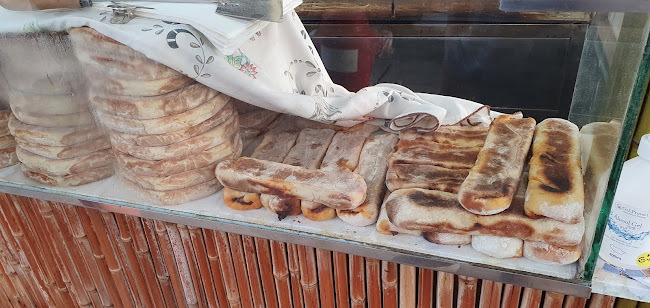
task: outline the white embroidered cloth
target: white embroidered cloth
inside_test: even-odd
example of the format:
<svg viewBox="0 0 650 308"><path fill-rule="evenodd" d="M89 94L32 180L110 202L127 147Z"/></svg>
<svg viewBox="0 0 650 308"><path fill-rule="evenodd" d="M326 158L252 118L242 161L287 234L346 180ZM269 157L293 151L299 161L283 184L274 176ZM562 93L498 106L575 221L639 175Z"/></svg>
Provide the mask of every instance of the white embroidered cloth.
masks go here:
<svg viewBox="0 0 650 308"><path fill-rule="evenodd" d="M459 123L466 125L488 125L498 113L489 111L489 107L470 101L453 97L413 92L404 87L393 84L380 84L352 93L332 82L310 38L298 16L292 11L285 15L282 23L270 23L243 42L233 53L223 54L213 44L209 33L199 31L202 25L192 25L151 18L137 17L126 24L111 24L106 12L96 8L77 10L56 10L29 12L10 11L0 8L0 33L32 32L37 31L63 31L73 27L88 26L144 54L148 57L179 71L210 87L240 100L271 110L329 123L347 126L370 120L388 130L398 130L414 126L434 131L439 125L451 125Z"/></svg>

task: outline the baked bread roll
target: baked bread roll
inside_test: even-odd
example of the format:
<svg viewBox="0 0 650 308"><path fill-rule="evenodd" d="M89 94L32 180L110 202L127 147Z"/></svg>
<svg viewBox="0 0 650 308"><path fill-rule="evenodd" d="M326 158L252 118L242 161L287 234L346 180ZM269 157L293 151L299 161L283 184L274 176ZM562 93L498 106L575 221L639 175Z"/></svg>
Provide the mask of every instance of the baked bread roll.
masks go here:
<svg viewBox="0 0 650 308"><path fill-rule="evenodd" d="M535 262L552 265L564 265L574 263L580 258L582 250L581 245L567 246L555 246L541 242L537 242L525 241L523 247L523 256Z"/></svg>
<svg viewBox="0 0 650 308"><path fill-rule="evenodd" d="M387 192L387 193L381 206L376 226L377 231L383 234L389 235L406 234L417 236L422 235L422 232L418 230L410 230L398 227L391 223L387 215L386 208L386 204L385 202L391 192Z"/></svg>
<svg viewBox="0 0 650 308"><path fill-rule="evenodd" d="M281 162L286 156L294 145L298 136L299 131L281 131L275 130L265 135L263 139L255 149L251 155L252 158L268 160L268 161ZM262 205L259 194L239 191L225 187L223 196L224 202L228 207L236 210L259 209Z"/></svg>
<svg viewBox="0 0 650 308"><path fill-rule="evenodd" d="M400 164L431 165L452 169L468 169L474 167L480 148L459 147L429 142L414 141L404 140L400 140L397 145L397 151L392 154L388 160L389 165Z"/></svg>
<svg viewBox="0 0 650 308"><path fill-rule="evenodd" d="M483 147L488 131L488 127L468 126L440 126L436 131L430 132L419 131L413 128L400 131L400 140L408 140L426 142L431 142L460 147L470 147L479 148Z"/></svg>
<svg viewBox="0 0 650 308"><path fill-rule="evenodd" d="M459 234L449 233L429 232L425 232L421 235L428 241L436 244L443 245L467 245L472 243L472 236Z"/></svg>
<svg viewBox="0 0 650 308"><path fill-rule="evenodd" d="M362 149L369 133L363 132L344 132L342 131L335 134L320 165L321 170L346 170L354 171L358 165ZM315 221L322 221L331 219L337 216L336 210L323 205L308 201L301 201L301 212L306 218Z"/></svg>
<svg viewBox="0 0 650 308"><path fill-rule="evenodd" d="M54 146L42 145L24 140L20 139L16 139L16 141L21 148L38 155L52 159L66 159L78 157L91 154L98 151L106 150L111 148L111 144L108 137L102 136L102 137L67 146Z"/></svg>
<svg viewBox="0 0 650 308"><path fill-rule="evenodd" d="M420 189L402 189L391 193L386 203L387 214L391 222L399 227L411 230L419 230L425 232L432 232L451 233L469 235L488 235L519 238L530 241L541 241L560 246L571 246L579 244L582 240L585 228L584 220L574 224L568 224L553 219L541 217L532 218L525 215L522 202L514 202L510 208L498 215L478 215L464 210L458 201L457 195L444 192Z"/></svg>
<svg viewBox="0 0 650 308"><path fill-rule="evenodd" d="M237 134L238 127L237 122L237 117L235 114L221 124L210 130L200 135L184 140L180 142L164 146L152 147L123 144L117 138L112 140L113 147L118 151L125 153L137 158L148 160L159 160L168 159L176 157L181 157L202 152L207 149L220 145L230 139Z"/></svg>
<svg viewBox="0 0 650 308"><path fill-rule="evenodd" d="M41 184L60 187L77 186L95 182L109 177L114 174L114 170L112 166L107 166L89 169L80 173L76 173L63 175L54 175L42 173L31 169L24 164L21 164L20 167L22 172L28 179Z"/></svg>
<svg viewBox="0 0 650 308"><path fill-rule="evenodd" d="M283 163L295 166L303 167L310 170L317 169L326 153L327 149L333 138L335 131L327 129L303 129L299 134L295 144L283 160ZM292 198L285 198L277 196L261 196L260 199L263 206L275 213L277 213L280 220L289 215L297 215L301 213L300 200L288 200ZM298 208L294 208L296 205Z"/></svg>
<svg viewBox="0 0 650 308"><path fill-rule="evenodd" d="M512 116L505 115L499 117L492 122L484 145L479 154L475 164L470 171L469 175L461 185L458 194L458 199L463 207L470 212L481 215L490 215L502 212L509 207L523 171L523 167L531 144L535 127L535 120L531 118L520 119Z"/></svg>
<svg viewBox="0 0 650 308"><path fill-rule="evenodd" d="M365 226L375 224L378 218L379 212L386 190L385 181L386 183L387 160L398 140L398 136L394 134L389 133L380 135L369 137L363 147L360 158L359 165L355 172L362 176L367 186L366 198L360 206L353 209L345 210L337 210L337 216L344 221L349 224L357 226Z"/></svg>
<svg viewBox="0 0 650 308"><path fill-rule="evenodd" d="M227 106L230 98L226 95L220 93L209 101L185 112L178 114L160 118L144 120L137 120L111 115L98 111L96 113L102 124L111 129L122 133L146 135L164 134L186 129L196 125L210 118Z"/></svg>
<svg viewBox="0 0 650 308"><path fill-rule="evenodd" d="M113 115L126 118L141 120L160 118L179 114L195 108L215 97L219 92L214 90L199 83L194 83L169 93L163 95L146 97L120 96L96 94L91 92L90 96L90 101L94 107L103 112Z"/></svg>
<svg viewBox="0 0 650 308"><path fill-rule="evenodd" d="M124 153L116 152L117 160L123 167L136 174L147 176L166 176L201 168L215 162L239 157L242 149L241 139L235 135L225 142L214 147L192 155L161 160L147 160L139 159Z"/></svg>
<svg viewBox="0 0 650 308"><path fill-rule="evenodd" d="M579 131L576 125L566 120L560 119L546 119L537 125L530 163L529 178L524 207L528 216L543 216L569 223L576 223L583 218L584 202L584 188L581 169Z"/></svg>
<svg viewBox="0 0 650 308"><path fill-rule="evenodd" d="M19 147L16 147L16 153L19 160L31 170L37 172L57 176L64 176L70 174L76 174L88 171L89 170L111 165L114 161L114 156L111 150L105 150L92 153L88 155L67 159L50 159L27 151Z"/></svg>
<svg viewBox="0 0 650 308"><path fill-rule="evenodd" d="M11 133L15 138L38 144L50 146L68 146L95 139L100 138L103 134L95 125L89 125L74 127L67 127L51 128L34 125L26 124L18 120L12 115L8 122L8 126Z"/></svg>
<svg viewBox="0 0 650 308"><path fill-rule="evenodd" d="M394 191L407 188L421 188L448 192L457 193L462 183L469 173L469 169L451 169L430 165L398 164L394 164L389 167L386 178L386 185L390 191Z"/></svg>
<svg viewBox="0 0 650 308"><path fill-rule="evenodd" d="M303 167L298 167L286 164L247 158L241 158L234 160L228 160L218 164L216 170L217 177L222 184L235 190L253 192L263 194L272 194L283 197L295 198L317 202L339 209L350 209L359 206L365 198L366 185L362 177L349 171L333 171L327 172L320 170L309 170Z"/></svg>
<svg viewBox="0 0 650 308"><path fill-rule="evenodd" d="M486 235L473 235L471 239L472 248L477 251L486 255L496 258L520 258L523 254L523 240L516 238L496 236Z"/></svg>
<svg viewBox="0 0 650 308"><path fill-rule="evenodd" d="M123 183L128 187L147 199L147 201L151 201L154 203L164 205L175 205L201 199L209 196L218 192L222 187L217 180L213 180L196 185L174 190L160 191L145 189L133 182L125 178L122 178Z"/></svg>

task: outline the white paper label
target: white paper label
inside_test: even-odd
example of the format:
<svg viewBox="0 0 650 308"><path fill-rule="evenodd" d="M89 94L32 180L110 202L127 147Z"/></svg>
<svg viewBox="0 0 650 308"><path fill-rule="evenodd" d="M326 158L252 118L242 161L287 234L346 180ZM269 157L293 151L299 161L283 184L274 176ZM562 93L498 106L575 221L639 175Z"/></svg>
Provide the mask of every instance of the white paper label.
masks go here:
<svg viewBox="0 0 650 308"><path fill-rule="evenodd" d="M329 47L322 45L320 53L322 60L326 68L330 71L342 73L353 73L357 72L358 68L358 50L350 50L327 48Z"/></svg>
<svg viewBox="0 0 650 308"><path fill-rule="evenodd" d="M626 268L644 268L650 266L647 256L650 251L650 208L641 208L616 200L614 200L604 235L600 253L601 257L610 263Z"/></svg>

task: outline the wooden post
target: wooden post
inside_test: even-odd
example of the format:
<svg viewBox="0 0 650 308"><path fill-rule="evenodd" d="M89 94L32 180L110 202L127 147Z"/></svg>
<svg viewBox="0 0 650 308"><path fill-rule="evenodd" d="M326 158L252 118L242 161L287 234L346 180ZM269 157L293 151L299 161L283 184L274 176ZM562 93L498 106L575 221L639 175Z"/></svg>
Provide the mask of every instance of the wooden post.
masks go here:
<svg viewBox="0 0 650 308"><path fill-rule="evenodd" d="M261 280L264 292L264 299L267 308L278 308L278 303L277 292L274 279L273 266L269 240L254 237L257 254L257 261L258 261Z"/></svg>
<svg viewBox="0 0 650 308"><path fill-rule="evenodd" d="M436 307L441 308L450 308L453 306L454 290L454 274L443 272L437 272L437 284L436 303Z"/></svg>
<svg viewBox="0 0 650 308"><path fill-rule="evenodd" d="M542 292L544 291L534 289L526 288L524 288L524 289L520 306L522 308L536 308L540 307L542 296Z"/></svg>
<svg viewBox="0 0 650 308"><path fill-rule="evenodd" d="M415 307L416 303L416 268L412 266L400 264L399 267L400 275L399 290L400 292L399 297L399 308L410 308Z"/></svg>
<svg viewBox="0 0 650 308"><path fill-rule="evenodd" d="M382 307L382 298L381 275L381 264L380 260L376 259L366 258L366 281L367 291L368 307L374 308L375 307Z"/></svg>
<svg viewBox="0 0 650 308"><path fill-rule="evenodd" d="M348 258L347 254L339 252L333 252L334 275L336 295L335 294L336 302L336 307L349 308L350 306L349 291L348 262Z"/></svg>
<svg viewBox="0 0 650 308"><path fill-rule="evenodd" d="M287 256L286 243L275 241L270 241L271 247L271 252L273 264L273 272L275 279L275 284L277 291L277 295L279 302L279 307L284 308L292 307L292 299L289 268Z"/></svg>
<svg viewBox="0 0 650 308"><path fill-rule="evenodd" d="M506 284L504 287L504 289L501 307L506 308L515 308L519 307L519 299L520 301L522 286L517 286Z"/></svg>
<svg viewBox="0 0 650 308"><path fill-rule="evenodd" d="M381 261L382 265L382 271L381 275L383 295L383 303L384 307L398 307L398 266L396 263L385 261Z"/></svg>
<svg viewBox="0 0 650 308"><path fill-rule="evenodd" d="M434 289L434 280L435 276L433 271L429 269L422 268L418 268L417 301L417 308L432 308L434 301L434 294L442 300L444 296L448 296L448 294L438 294L443 290L439 290L440 286L438 283L438 291ZM437 273L439 279L442 273L441 272Z"/></svg>

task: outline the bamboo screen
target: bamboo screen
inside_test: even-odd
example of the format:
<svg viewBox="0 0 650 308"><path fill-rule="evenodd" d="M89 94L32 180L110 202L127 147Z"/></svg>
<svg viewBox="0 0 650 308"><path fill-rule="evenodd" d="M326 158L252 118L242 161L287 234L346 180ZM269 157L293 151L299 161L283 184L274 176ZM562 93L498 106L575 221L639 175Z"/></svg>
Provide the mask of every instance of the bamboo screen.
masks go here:
<svg viewBox="0 0 650 308"><path fill-rule="evenodd" d="M613 307L616 298L594 294L590 300L441 272L309 247L118 214L12 195L0 194L0 306L5 307L307 307L585 307Z"/></svg>

